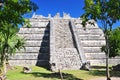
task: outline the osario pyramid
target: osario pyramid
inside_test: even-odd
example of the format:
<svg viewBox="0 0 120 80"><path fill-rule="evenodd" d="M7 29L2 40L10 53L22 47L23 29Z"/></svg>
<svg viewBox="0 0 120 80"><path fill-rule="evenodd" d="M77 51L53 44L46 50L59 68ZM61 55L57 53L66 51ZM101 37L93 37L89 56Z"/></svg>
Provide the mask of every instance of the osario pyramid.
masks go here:
<svg viewBox="0 0 120 80"><path fill-rule="evenodd" d="M92 19L91 22L94 22L94 25L89 24L89 23L84 27L82 26L82 22L81 18L74 18L70 17L70 14L63 13L63 17L60 17L60 15L58 12L53 18L49 13L48 17L45 17L41 15L37 15L33 14L33 17L29 19L30 21L31 26L32 27L28 28L24 26L20 28L19 34L24 37L26 38L25 51L24 49L16 53L16 55L12 56L9 61L11 65L23 65L21 66L30 65L35 65L45 67L49 69L55 70L74 69L79 69L85 64L89 61L91 65L98 65L105 64L105 53L103 52L101 52L101 48L104 44L105 46L105 40L104 35L102 31ZM116 59L110 59L110 63L113 64L115 64L120 63L118 58L114 58Z"/></svg>

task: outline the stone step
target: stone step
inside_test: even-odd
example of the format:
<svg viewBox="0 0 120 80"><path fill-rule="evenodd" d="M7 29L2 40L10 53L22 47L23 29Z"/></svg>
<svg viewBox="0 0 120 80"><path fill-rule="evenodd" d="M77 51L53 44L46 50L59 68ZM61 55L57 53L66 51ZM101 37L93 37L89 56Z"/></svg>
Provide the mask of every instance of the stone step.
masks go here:
<svg viewBox="0 0 120 80"><path fill-rule="evenodd" d="M94 65L105 65L106 63L106 59L89 59L91 60L87 60L89 61L91 66Z"/></svg>
<svg viewBox="0 0 120 80"><path fill-rule="evenodd" d="M98 25L95 24L95 25L88 24L85 26L82 25L82 23L75 23L75 27L78 28L89 28L87 29L92 28L99 28Z"/></svg>
<svg viewBox="0 0 120 80"><path fill-rule="evenodd" d="M37 60L38 54L33 53L27 54L29 53L22 53L20 54L18 53L10 57L10 60L23 60L21 59L30 60L30 59L33 60Z"/></svg>
<svg viewBox="0 0 120 80"><path fill-rule="evenodd" d="M31 34L32 33L37 34L41 34L49 31L49 28L20 28L19 33L20 34Z"/></svg>
<svg viewBox="0 0 120 80"><path fill-rule="evenodd" d="M69 26L69 20L54 20L53 26L54 26L55 40L55 48L65 48L74 47L72 35L71 30Z"/></svg>
<svg viewBox="0 0 120 80"><path fill-rule="evenodd" d="M78 32L79 35L99 35L104 36L103 33L99 32L96 33L92 32L88 33L90 32Z"/></svg>
<svg viewBox="0 0 120 80"><path fill-rule="evenodd" d="M49 40L44 40L42 41L43 40L39 41L31 40L33 41L27 40L25 43L25 47L47 47L48 46L49 48Z"/></svg>
<svg viewBox="0 0 120 80"><path fill-rule="evenodd" d="M49 47L40 47L42 48L38 47L25 47L25 49L20 49L22 50L16 52L19 53L19 52L22 53L48 53L49 51Z"/></svg>
<svg viewBox="0 0 120 80"><path fill-rule="evenodd" d="M88 60L97 59L102 59L106 58L106 56L104 52L100 52L102 53L85 53L85 55Z"/></svg>
<svg viewBox="0 0 120 80"><path fill-rule="evenodd" d="M36 33L33 33L29 34L17 34L24 37L29 36L49 36L49 33L41 34Z"/></svg>
<svg viewBox="0 0 120 80"><path fill-rule="evenodd" d="M30 26L30 28L46 28L46 26L45 26L33 25L34 26ZM26 26L24 27L23 25L23 28L26 28ZM48 26L49 26L49 25L48 24Z"/></svg>
<svg viewBox="0 0 120 80"><path fill-rule="evenodd" d="M98 34L94 35L79 35L80 39L83 40L105 40L105 37L104 37L100 35L96 35Z"/></svg>
<svg viewBox="0 0 120 80"><path fill-rule="evenodd" d="M101 47L83 47L84 51L84 53L100 53L101 51Z"/></svg>
<svg viewBox="0 0 120 80"><path fill-rule="evenodd" d="M19 34L22 36L27 40L48 40L49 38L49 34L48 33L46 34Z"/></svg>
<svg viewBox="0 0 120 80"><path fill-rule="evenodd" d="M45 66L46 67L50 66L49 65L49 61L47 60L30 60L32 59L28 60L23 59L21 60L9 60L10 65L15 66L37 66L35 65L43 67Z"/></svg>
<svg viewBox="0 0 120 80"><path fill-rule="evenodd" d="M97 28L85 29L84 31L84 28L77 28L77 32L84 33L97 33L95 34L99 33L103 34L103 31L101 29Z"/></svg>
<svg viewBox="0 0 120 80"><path fill-rule="evenodd" d="M24 59L20 60L9 60L10 65L15 66L30 66L34 65L35 66L37 62L37 60L31 60L33 59L27 60Z"/></svg>
<svg viewBox="0 0 120 80"><path fill-rule="evenodd" d="M29 19L31 23L32 22L47 22L51 21L47 18L42 18L36 17L38 18L31 18Z"/></svg>
<svg viewBox="0 0 120 80"><path fill-rule="evenodd" d="M23 60L21 59L30 60L49 60L49 54L47 53L48 54L45 53L41 54L29 53L31 54L26 53L22 53L20 54L18 53L10 57L10 60Z"/></svg>
<svg viewBox="0 0 120 80"><path fill-rule="evenodd" d="M41 42L43 41L37 41L33 40L29 41L27 40L25 43L25 47L40 47L41 46Z"/></svg>
<svg viewBox="0 0 120 80"><path fill-rule="evenodd" d="M16 52L15 56L17 53L17 55L26 54L26 55L29 54L36 54L34 55L44 54L49 55L48 51L47 53L34 52L28 52L30 53L24 52ZM14 55L13 54L13 56L14 56Z"/></svg>
<svg viewBox="0 0 120 80"><path fill-rule="evenodd" d="M30 22L32 28L33 27L44 27L49 26L49 22L43 22L45 21L41 22L33 21L34 22Z"/></svg>
<svg viewBox="0 0 120 80"><path fill-rule="evenodd" d="M105 65L106 63L106 58L102 59L92 59L87 61L90 61L90 64L93 65ZM115 65L120 64L120 58L113 58L109 59L109 64Z"/></svg>
<svg viewBox="0 0 120 80"><path fill-rule="evenodd" d="M40 29L28 28L22 28L19 32L19 34L33 34L31 33L36 34L42 34L49 33L49 29L47 29L47 30L43 28L42 30L42 28Z"/></svg>
<svg viewBox="0 0 120 80"><path fill-rule="evenodd" d="M105 40L83 40L81 41L82 43L87 42L105 42Z"/></svg>
<svg viewBox="0 0 120 80"><path fill-rule="evenodd" d="M97 29L95 28L99 29L98 26L96 26L92 25L83 27L84 26L80 23L75 23L75 26L78 30L80 28L81 29L85 29L83 30L88 29Z"/></svg>
<svg viewBox="0 0 120 80"><path fill-rule="evenodd" d="M90 40L88 41L83 41L81 42L84 47L100 47L104 45L105 45L105 41L103 40L99 41L101 40L97 41L96 39L96 41L92 41L92 39L90 42Z"/></svg>

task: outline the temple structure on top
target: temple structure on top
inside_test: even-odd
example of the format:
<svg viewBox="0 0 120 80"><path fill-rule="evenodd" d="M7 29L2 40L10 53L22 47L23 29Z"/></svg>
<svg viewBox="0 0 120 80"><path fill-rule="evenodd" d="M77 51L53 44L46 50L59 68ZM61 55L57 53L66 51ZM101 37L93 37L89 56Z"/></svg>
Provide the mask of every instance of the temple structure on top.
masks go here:
<svg viewBox="0 0 120 80"><path fill-rule="evenodd" d="M56 13L56 15L52 17L51 14L48 14L48 17L46 17L42 15L36 15L34 12L32 18L48 18L52 19L50 18L59 19L71 19L72 18L68 12L68 14L64 12L63 13L63 17L60 16L60 13Z"/></svg>
<svg viewBox="0 0 120 80"><path fill-rule="evenodd" d="M35 65L45 67L52 70L63 70L67 69L74 70L81 69L85 64L90 63L90 65L104 65L105 63L106 58L105 57L105 53L101 51L101 48L104 44L105 46L105 40L103 32L98 26L95 22L96 21L91 20L89 21L95 24L93 25L89 24L89 22L88 23L85 28L81 25L82 21L81 18L74 18L70 16L71 15L63 12L63 16L61 18L60 13L58 13L54 16L53 16L50 14L48 14L48 17L47 17L40 15L33 14L32 18L28 19L30 20L31 27L29 28L28 28L25 26L21 27L19 31L19 35L23 36L26 40L25 49L21 49L23 50L17 52L16 55L12 56L9 61L10 61L10 64L15 65ZM119 58L113 58L115 59L110 59L110 64L115 64L120 63Z"/></svg>

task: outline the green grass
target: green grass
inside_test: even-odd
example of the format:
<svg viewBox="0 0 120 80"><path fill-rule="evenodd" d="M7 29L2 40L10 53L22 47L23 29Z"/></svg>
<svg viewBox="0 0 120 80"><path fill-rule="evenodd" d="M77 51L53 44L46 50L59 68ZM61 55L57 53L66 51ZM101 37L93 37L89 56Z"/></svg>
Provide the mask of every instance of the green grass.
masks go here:
<svg viewBox="0 0 120 80"><path fill-rule="evenodd" d="M32 68L32 72L27 74L23 73L22 71L22 67L18 66L20 67L16 67L12 70L9 70L7 73L7 79L10 80L61 80L60 77L60 75L56 73L52 73L52 72L45 69L44 68L35 66L31 67ZM94 68L90 71L80 70L63 70L62 72L64 80L88 80L92 78L103 77L105 76L105 69L103 68L98 69L100 68ZM120 72L112 71L111 74L113 76L115 76L120 77Z"/></svg>

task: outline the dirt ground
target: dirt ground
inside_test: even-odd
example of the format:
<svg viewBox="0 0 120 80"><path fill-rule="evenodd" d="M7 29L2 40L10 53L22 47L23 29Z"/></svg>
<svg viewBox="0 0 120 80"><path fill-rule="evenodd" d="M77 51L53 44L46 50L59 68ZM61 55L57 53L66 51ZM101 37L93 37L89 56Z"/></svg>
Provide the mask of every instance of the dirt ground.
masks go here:
<svg viewBox="0 0 120 80"><path fill-rule="evenodd" d="M106 80L106 77L102 77L100 78L90 79L93 80ZM111 80L120 80L120 77L111 77Z"/></svg>

